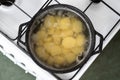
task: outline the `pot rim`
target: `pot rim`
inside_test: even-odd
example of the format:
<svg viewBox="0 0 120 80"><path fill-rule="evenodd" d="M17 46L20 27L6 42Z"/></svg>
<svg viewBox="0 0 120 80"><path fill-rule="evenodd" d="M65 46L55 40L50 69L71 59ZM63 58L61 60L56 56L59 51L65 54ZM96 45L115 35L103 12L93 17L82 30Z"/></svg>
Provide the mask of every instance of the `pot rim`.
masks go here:
<svg viewBox="0 0 120 80"><path fill-rule="evenodd" d="M41 67L46 70L50 72L61 73L65 73L70 72L82 67L88 60L91 56L92 54L91 53L93 52L95 45L95 31L92 24L90 20L87 16L87 15L82 12L82 11L75 7L70 5L64 4L53 4L55 5L51 5L47 7L46 7L43 9L37 12L34 17L33 17L28 25L28 26L25 38L27 39L25 40L27 49L32 59ZM57 70L59 69L55 70L54 68L54 70L49 68L45 66L40 63L39 62L33 54L30 49L29 43L30 35L29 37L31 29L32 26L31 26L38 16L39 15L43 12L47 10L57 8L61 8L59 7L64 8L66 8L76 12L78 14L80 14L78 16L82 15L81 16L83 17L87 24L87 28L89 29L89 32L91 35L90 39L91 43L90 47L88 52L89 52L85 58L84 58L82 62L72 68L68 69L63 69Z"/></svg>

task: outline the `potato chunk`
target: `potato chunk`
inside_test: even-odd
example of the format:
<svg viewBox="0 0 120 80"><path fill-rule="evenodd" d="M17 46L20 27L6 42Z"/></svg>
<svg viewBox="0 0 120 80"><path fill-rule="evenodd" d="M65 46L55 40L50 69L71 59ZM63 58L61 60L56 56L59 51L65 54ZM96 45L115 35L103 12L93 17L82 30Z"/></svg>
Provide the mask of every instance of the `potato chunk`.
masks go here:
<svg viewBox="0 0 120 80"><path fill-rule="evenodd" d="M47 60L47 64L51 66L54 66L55 59L54 58L50 56Z"/></svg>
<svg viewBox="0 0 120 80"><path fill-rule="evenodd" d="M83 29L82 22L74 18L73 18L72 22L72 26L73 32L78 33L83 31Z"/></svg>
<svg viewBox="0 0 120 80"><path fill-rule="evenodd" d="M62 50L62 54L66 54L71 53L71 49L67 49L62 46L61 48Z"/></svg>
<svg viewBox="0 0 120 80"><path fill-rule="evenodd" d="M46 61L49 57L49 53L48 55L43 47L36 47L35 50L36 54L38 57L39 58L44 61Z"/></svg>
<svg viewBox="0 0 120 80"><path fill-rule="evenodd" d="M61 50L60 46L54 45L55 46L51 46L51 48L50 52L51 56L53 56L60 55L62 51Z"/></svg>
<svg viewBox="0 0 120 80"><path fill-rule="evenodd" d="M67 37L63 39L62 44L65 48L72 48L76 46L76 39L72 37Z"/></svg>
<svg viewBox="0 0 120 80"><path fill-rule="evenodd" d="M47 30L47 34L52 35L55 33L55 29L54 28L50 28L48 29Z"/></svg>
<svg viewBox="0 0 120 80"><path fill-rule="evenodd" d="M49 36L47 37L42 41L47 42L52 42L53 41L52 37Z"/></svg>
<svg viewBox="0 0 120 80"><path fill-rule="evenodd" d="M76 55L73 53L69 53L65 55L65 57L68 63L71 64L76 61Z"/></svg>
<svg viewBox="0 0 120 80"><path fill-rule="evenodd" d="M79 46L83 46L83 48L86 42L86 39L84 35L82 33L80 36L79 34L76 38L77 44Z"/></svg>
<svg viewBox="0 0 120 80"><path fill-rule="evenodd" d="M54 56L55 62L54 66L59 68L60 67L65 65L66 63L66 61L64 57L62 56L55 56L55 58Z"/></svg>
<svg viewBox="0 0 120 80"><path fill-rule="evenodd" d="M44 26L48 28L54 27L54 26L56 22L56 21L55 17L51 15L47 15L44 20Z"/></svg>
<svg viewBox="0 0 120 80"><path fill-rule="evenodd" d="M53 35L53 40L56 45L60 45L61 43L62 38L56 35Z"/></svg>
<svg viewBox="0 0 120 80"><path fill-rule="evenodd" d="M60 36L64 38L64 37L73 36L73 31L70 29L65 30L61 31L61 32Z"/></svg>
<svg viewBox="0 0 120 80"><path fill-rule="evenodd" d="M86 43L86 39L87 39L85 35L84 34L83 25L81 21L75 16L55 15L47 15L42 21L44 22L41 24L39 29L37 33L32 35L32 40L35 45L35 49L34 49L36 54L40 60L41 60L46 63L45 64L55 68L60 68L69 67L69 65L71 65L75 62L76 62L77 57L82 54L85 50Z"/></svg>
<svg viewBox="0 0 120 80"><path fill-rule="evenodd" d="M43 39L47 37L46 31L42 30L42 31L37 32L37 34L36 34L39 40Z"/></svg>
<svg viewBox="0 0 120 80"><path fill-rule="evenodd" d="M61 17L60 23L59 21L60 29L64 30L69 28L70 26L70 18L68 17L63 17L62 19Z"/></svg>
<svg viewBox="0 0 120 80"><path fill-rule="evenodd" d="M76 56L81 55L82 55L82 54L84 51L84 46L80 47L76 47L73 49L72 50L73 54L78 55Z"/></svg>
<svg viewBox="0 0 120 80"><path fill-rule="evenodd" d="M46 51L50 53L51 49L51 46L54 46L54 43L50 42L45 42L47 43L44 43L43 47L44 47Z"/></svg>

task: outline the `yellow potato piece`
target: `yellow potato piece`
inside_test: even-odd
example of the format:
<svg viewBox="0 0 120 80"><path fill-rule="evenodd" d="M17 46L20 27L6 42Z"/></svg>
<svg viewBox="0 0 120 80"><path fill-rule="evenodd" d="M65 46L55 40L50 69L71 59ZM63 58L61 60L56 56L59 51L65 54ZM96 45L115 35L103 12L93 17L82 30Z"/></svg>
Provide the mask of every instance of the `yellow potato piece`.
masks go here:
<svg viewBox="0 0 120 80"><path fill-rule="evenodd" d="M52 42L53 40L53 38L48 36L48 38L47 36L44 40L44 42Z"/></svg>
<svg viewBox="0 0 120 80"><path fill-rule="evenodd" d="M61 43L62 38L56 35L57 36L53 36L53 41L56 45L60 45Z"/></svg>
<svg viewBox="0 0 120 80"><path fill-rule="evenodd" d="M47 15L45 18L44 23L45 27L49 28L54 27L54 26L56 22L56 21L55 17L51 15Z"/></svg>
<svg viewBox="0 0 120 80"><path fill-rule="evenodd" d="M40 25L40 30L38 31L45 31L46 29L47 28L43 25Z"/></svg>
<svg viewBox="0 0 120 80"><path fill-rule="evenodd" d="M56 27L55 30L54 35L55 35L59 36L61 33L61 31L59 27Z"/></svg>
<svg viewBox="0 0 120 80"><path fill-rule="evenodd" d="M61 16L57 16L55 17L57 22L58 24L61 20Z"/></svg>
<svg viewBox="0 0 120 80"><path fill-rule="evenodd" d="M72 37L65 37L67 38L63 38L62 45L66 48L72 48L76 46L76 39Z"/></svg>
<svg viewBox="0 0 120 80"><path fill-rule="evenodd" d="M82 22L76 19L73 19L72 22L72 26L73 32L78 33L83 31L83 27Z"/></svg>
<svg viewBox="0 0 120 80"><path fill-rule="evenodd" d="M70 18L68 17L65 17L61 18L61 19L59 23L60 27L59 25L60 29L64 30L69 28L70 26Z"/></svg>
<svg viewBox="0 0 120 80"><path fill-rule="evenodd" d="M47 34L52 35L55 33L55 29L54 28L50 28L48 29L47 30Z"/></svg>
<svg viewBox="0 0 120 80"><path fill-rule="evenodd" d="M63 47L62 48L62 54L66 54L71 53L71 49L67 49Z"/></svg>
<svg viewBox="0 0 120 80"><path fill-rule="evenodd" d="M55 61L55 59L54 58L50 56L47 60L47 64L51 66L53 66Z"/></svg>
<svg viewBox="0 0 120 80"><path fill-rule="evenodd" d="M69 53L65 55L65 58L68 63L71 64L76 61L76 57L78 57L76 55L72 53Z"/></svg>
<svg viewBox="0 0 120 80"><path fill-rule="evenodd" d="M32 35L32 39L33 41L37 46L42 46L44 43L41 37L43 37L43 36L40 36L39 34L34 34ZM44 37L46 37L44 36Z"/></svg>
<svg viewBox="0 0 120 80"><path fill-rule="evenodd" d="M43 44L45 45L43 46L48 53L50 53L52 45L53 47L54 45L55 44L51 42L47 42Z"/></svg>
<svg viewBox="0 0 120 80"><path fill-rule="evenodd" d="M38 45L36 46L43 46L44 44L43 40L40 40L34 44Z"/></svg>
<svg viewBox="0 0 120 80"><path fill-rule="evenodd" d="M76 47L72 49L73 54L77 55L77 56L82 54L84 51L84 46L80 47Z"/></svg>
<svg viewBox="0 0 120 80"><path fill-rule="evenodd" d="M54 56L55 62L54 66L59 68L60 67L65 65L66 63L66 61L64 57L62 56L55 56L55 58Z"/></svg>
<svg viewBox="0 0 120 80"><path fill-rule="evenodd" d="M51 56L55 56L61 54L61 48L53 43L52 43L48 42L50 43L45 43L44 45L45 49Z"/></svg>
<svg viewBox="0 0 120 80"><path fill-rule="evenodd" d="M38 45L35 48L36 56L37 54L39 58L47 64L53 67L60 68L66 67L70 65L76 61L77 57L83 53L85 49L86 38L84 34L83 33L83 26L82 22L77 19L76 17L72 16L67 17L58 15L55 16L51 15L46 15L43 24L40 25L40 27L39 31L35 34L32 35L32 39L34 43L34 44Z"/></svg>
<svg viewBox="0 0 120 80"><path fill-rule="evenodd" d="M73 31L70 29L65 30L61 31L61 32L60 36L64 38L64 37L73 36Z"/></svg>
<svg viewBox="0 0 120 80"><path fill-rule="evenodd" d="M79 46L83 46L83 48L86 42L86 39L84 35L83 34L79 34L76 38L77 45Z"/></svg>
<svg viewBox="0 0 120 80"><path fill-rule="evenodd" d="M51 46L51 48L50 52L51 56L53 56L60 55L62 51L61 50L60 46L54 45L55 46Z"/></svg>
<svg viewBox="0 0 120 80"><path fill-rule="evenodd" d="M49 54L47 53L46 52L44 48L42 47L38 47L36 48L35 49L36 54L41 60L45 61L49 58Z"/></svg>
<svg viewBox="0 0 120 80"><path fill-rule="evenodd" d="M42 39L46 37L47 37L46 31L43 30L41 31L42 30L38 31L36 35L37 35L38 39Z"/></svg>

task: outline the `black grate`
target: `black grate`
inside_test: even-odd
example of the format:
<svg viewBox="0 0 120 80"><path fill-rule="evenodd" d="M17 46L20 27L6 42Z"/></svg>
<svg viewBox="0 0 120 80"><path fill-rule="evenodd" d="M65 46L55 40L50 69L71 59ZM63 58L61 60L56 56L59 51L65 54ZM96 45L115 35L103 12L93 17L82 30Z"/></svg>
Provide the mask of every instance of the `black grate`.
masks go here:
<svg viewBox="0 0 120 80"><path fill-rule="evenodd" d="M0 0L0 5L8 6L12 6L15 1L16 0Z"/></svg>
<svg viewBox="0 0 120 80"><path fill-rule="evenodd" d="M27 52L26 48L22 46L25 46L26 45L25 40L24 42L21 38L25 35L27 27L27 25L29 22L29 21L25 23L24 23L19 26L18 36L14 39L12 39L8 36L4 33L1 31L0 32L4 34L6 36L7 36L7 38L11 40L12 41L17 41L17 45L23 50L26 52ZM93 53L94 54L100 52L102 49L102 44L103 42L113 30L117 25L120 21L120 18L114 25L110 31L109 31L105 37L103 37L100 33L96 32L97 35L101 38L100 42L96 48L95 49ZM120 13L118 12L105 2L103 0L91 0L90 4L85 8L87 9L84 9L83 13L84 13L88 10L91 5L97 3L98 4L100 3L96 2L97 1L98 1L104 4L109 8L115 13L119 16L120 16ZM40 10L50 5L50 4L53 0L47 0L39 10ZM32 17L18 6L14 3L12 4L14 5L25 14L32 19ZM59 80L64 80L62 78L58 76L54 73L49 72L51 73L51 74ZM81 69L82 68L79 68L76 73L72 76L71 77L69 80L72 80L78 73ZM58 0L54 0L56 3L57 1L57 4L61 4ZM93 2L95 1L95 3Z"/></svg>

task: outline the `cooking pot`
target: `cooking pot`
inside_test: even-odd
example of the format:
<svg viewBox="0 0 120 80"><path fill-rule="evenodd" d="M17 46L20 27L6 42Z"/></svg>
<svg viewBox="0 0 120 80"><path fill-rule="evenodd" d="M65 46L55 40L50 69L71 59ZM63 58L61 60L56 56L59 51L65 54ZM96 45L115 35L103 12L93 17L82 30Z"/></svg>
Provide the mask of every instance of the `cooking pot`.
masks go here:
<svg viewBox="0 0 120 80"><path fill-rule="evenodd" d="M27 49L30 55L35 62L41 67L47 70L47 71L59 73L63 73L70 72L77 69L82 67L92 55L96 53L101 51L102 49L102 42L103 38L101 34L100 34L96 31L94 29L92 24L90 20L86 15L86 14L82 12L82 11L77 8L70 5L62 4L56 4L48 6L43 9L42 9L35 14L35 15L28 24L27 26L26 37L26 41L25 41ZM63 15L65 11L66 12L69 12L75 15L81 20L84 25L85 32L84 30L84 32L87 37L87 42L88 40L87 46L85 51L82 55L82 56L79 61L75 64L71 66L63 68L58 68L52 67L46 64L38 58L34 50L34 46L33 42L31 38L34 33L37 32L38 28L39 30L40 24L41 24L43 19L47 14L50 14L55 11L63 11ZM98 50L96 49L95 51L95 45L96 35L100 37L100 42L98 46L99 49Z"/></svg>

